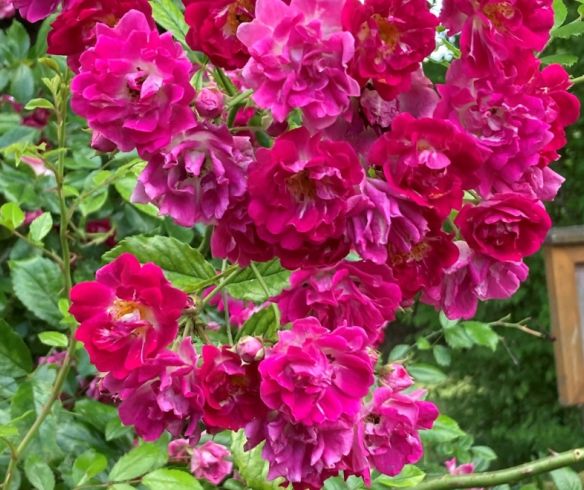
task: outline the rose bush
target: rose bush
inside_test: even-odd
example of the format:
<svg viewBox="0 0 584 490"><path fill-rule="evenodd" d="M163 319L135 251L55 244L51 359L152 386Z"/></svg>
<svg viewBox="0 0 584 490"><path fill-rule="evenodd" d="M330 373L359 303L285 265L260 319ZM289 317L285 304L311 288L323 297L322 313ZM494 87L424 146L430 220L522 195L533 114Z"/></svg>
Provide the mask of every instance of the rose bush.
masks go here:
<svg viewBox="0 0 584 490"><path fill-rule="evenodd" d="M0 439L4 445L4 488L70 488L143 486L147 488L310 488L415 486L432 489L440 473L462 475L486 468L495 455L475 443L428 398L428 388L445 377L424 355L431 350L438 365L449 365L449 347L497 347L499 322L469 322L481 301L510 298L529 274L523 259L539 250L552 223L543 203L554 199L563 179L551 168L566 142L565 129L579 118L579 100L569 92L572 82L563 66L538 59L537 53L550 42L554 19L551 1L445 0L439 9L424 0L183 0L101 2L14 0L0 10L11 24L4 35L14 52L0 46L0 89L4 89L4 71L12 77L0 109L0 226L11 246L0 264L10 270L8 284L0 283L6 321L0 320L0 376L8 401L0 406ZM414 351L396 345L393 321L416 310L421 303L439 310L441 327L418 341ZM43 21L33 47L21 20ZM16 56L33 57L33 69ZM557 29L564 11L556 6ZM438 76L430 66L446 68Z"/></svg>

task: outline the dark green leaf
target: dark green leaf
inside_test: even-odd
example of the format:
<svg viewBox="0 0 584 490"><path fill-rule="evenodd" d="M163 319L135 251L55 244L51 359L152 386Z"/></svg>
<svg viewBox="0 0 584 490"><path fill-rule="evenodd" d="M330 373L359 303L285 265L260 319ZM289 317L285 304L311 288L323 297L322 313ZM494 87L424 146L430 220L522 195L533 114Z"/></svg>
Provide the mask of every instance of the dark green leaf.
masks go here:
<svg viewBox="0 0 584 490"><path fill-rule="evenodd" d="M408 366L408 370L410 374L414 377L415 381L422 384L437 384L442 382L446 380L447 376L439 369L434 366L427 364L412 364Z"/></svg>
<svg viewBox="0 0 584 490"><path fill-rule="evenodd" d="M552 37L559 38L569 38L574 36L578 36L584 33L584 22L580 20L577 20L562 26L552 31Z"/></svg>
<svg viewBox="0 0 584 490"><path fill-rule="evenodd" d="M469 348L473 346L473 340L469 336L465 330L458 324L448 327L443 329L446 342L451 348L456 349Z"/></svg>
<svg viewBox="0 0 584 490"><path fill-rule="evenodd" d="M33 366L31 355L26 345L20 336L14 332L6 322L0 319L0 375L12 377L20 377L25 375L31 371Z"/></svg>
<svg viewBox="0 0 584 490"><path fill-rule="evenodd" d="M406 359L411 346L404 344L397 344L392 350L389 355L388 361L393 362L402 360Z"/></svg>
<svg viewBox="0 0 584 490"><path fill-rule="evenodd" d="M166 446L162 444L143 443L143 444L133 449L119 459L113 467L109 474L109 480L114 481L121 481L128 480L142 476L148 472L161 467L165 465L168 459Z"/></svg>
<svg viewBox="0 0 584 490"><path fill-rule="evenodd" d="M62 318L58 306L58 299L63 289L63 281L60 269L55 263L48 259L41 257L37 257L27 260L10 262L14 292L22 304L39 318L46 321L50 324L57 326Z"/></svg>
<svg viewBox="0 0 584 490"><path fill-rule="evenodd" d="M280 326L280 313L277 306L274 304L270 304L270 305L253 314L238 332L236 336L236 341L245 336L263 337L264 339L275 340Z"/></svg>
<svg viewBox="0 0 584 490"><path fill-rule="evenodd" d="M31 68L25 64L20 64L13 73L10 86L10 92L19 102L24 103L30 100L34 93L34 77Z"/></svg>
<svg viewBox="0 0 584 490"><path fill-rule="evenodd" d="M435 345L433 348L433 354L434 358L439 365L443 367L448 367L451 363L451 354L450 350L446 347L442 345Z"/></svg>
<svg viewBox="0 0 584 490"><path fill-rule="evenodd" d="M475 344L490 348L491 350L495 351L499 340L499 337L489 324L473 321L468 321L461 324L465 331Z"/></svg>
<svg viewBox="0 0 584 490"><path fill-rule="evenodd" d="M50 467L46 462L42 461L40 457L34 454L29 455L24 462L24 468L25 474L30 483L38 490L53 490L55 486L55 477Z"/></svg>
<svg viewBox="0 0 584 490"><path fill-rule="evenodd" d="M123 240L114 248L104 255L104 260L109 261L113 260L125 252L133 253L141 263L153 262L160 266L165 272L168 279L180 288L189 291L196 291L200 284L211 278L216 274L212 265L205 261L204 257L196 250L187 244L181 242L174 238L158 236L154 237L134 236Z"/></svg>
<svg viewBox="0 0 584 490"><path fill-rule="evenodd" d="M257 302L262 302L269 299L266 295L253 270L249 267L240 272L226 288L230 296L239 299ZM256 264L256 268L263 278L271 297L275 296L289 285L290 272L282 267L277 259L269 262Z"/></svg>
<svg viewBox="0 0 584 490"><path fill-rule="evenodd" d="M143 485L150 490L203 490L203 488L199 482L190 474L184 471L173 469L168 469L164 468L152 472L145 475L142 481Z"/></svg>
<svg viewBox="0 0 584 490"><path fill-rule="evenodd" d="M556 64L560 64L569 67L577 63L579 60L578 56L573 55L569 54L555 54L553 55L545 56L540 58L541 62L545 65Z"/></svg>

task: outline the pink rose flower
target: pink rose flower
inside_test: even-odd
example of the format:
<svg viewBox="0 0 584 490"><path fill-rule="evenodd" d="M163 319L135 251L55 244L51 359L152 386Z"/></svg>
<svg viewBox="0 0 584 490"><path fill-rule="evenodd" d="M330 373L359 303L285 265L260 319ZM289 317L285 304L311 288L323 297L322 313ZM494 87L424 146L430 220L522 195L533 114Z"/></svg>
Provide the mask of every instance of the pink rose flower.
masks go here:
<svg viewBox="0 0 584 490"><path fill-rule="evenodd" d="M401 291L394 279L390 268L386 265L377 265L368 261L352 262L344 261L332 268L298 270L291 275L291 287L280 294L276 299L284 323L299 320L309 316L316 317L322 325L332 331L344 325L362 327L367 334L370 344L377 345L382 339L384 325L395 318L395 313L401 301Z"/></svg>
<svg viewBox="0 0 584 490"><path fill-rule="evenodd" d="M243 67L249 57L247 49L236 36L237 30L240 24L252 21L254 17L255 0L182 0L186 7L185 16L189 29L186 39L190 47L194 50L201 51L207 55L213 64L230 70Z"/></svg>
<svg viewBox="0 0 584 490"><path fill-rule="evenodd" d="M334 422L345 416L352 417L358 413L362 399L367 393L373 381L372 361L365 350L368 340L364 330L357 327L341 327L332 332L321 326L316 318L311 317L293 322L292 330L280 332L278 342L260 364L261 385L260 392L263 401L270 408L279 412L293 421L308 425L321 424L327 421Z"/></svg>
<svg viewBox="0 0 584 490"><path fill-rule="evenodd" d="M349 106L349 97L360 95L359 84L347 74L346 68L354 53L354 40L351 34L340 29L340 14L341 2L326 0L294 0L288 5L281 0L258 0L256 4L256 16L254 20L239 27L237 36L249 51L251 58L242 70L242 79L244 86L254 89L253 99L260 107L271 110L276 121L282 122L294 108L302 108L304 115L304 124L320 130L331 125Z"/></svg>
<svg viewBox="0 0 584 490"><path fill-rule="evenodd" d="M169 144L172 136L193 126L195 117L189 105L196 94L190 83L192 66L179 43L174 41L170 33L159 35L157 30L151 27L149 19L141 12L131 9L113 29L102 23L96 26L96 42L94 47L87 50L80 58L80 73L72 80L72 109L81 116L87 118L89 126L116 144L121 151L130 151L136 147L143 156L150 155Z"/></svg>
<svg viewBox="0 0 584 490"><path fill-rule="evenodd" d="M251 165L249 173L249 187L250 201L248 209L261 239L273 246L275 255L281 259L283 266L292 269L303 266L335 263L348 253L350 246L345 237L346 231L347 199L357 193L357 187L364 177L357 155L348 143L324 140L320 135L310 136L306 129L302 128L287 133L277 138L272 150L263 149L257 150L257 162Z"/></svg>
<svg viewBox="0 0 584 490"><path fill-rule="evenodd" d="M468 475L474 473L475 468L473 463L469 463L458 465L455 457L451 459L446 461L444 465L450 475L458 476L461 475ZM476 487L468 490L483 490L485 489Z"/></svg>
<svg viewBox="0 0 584 490"><path fill-rule="evenodd" d="M551 226L551 221L545 209L541 203L521 195L512 193L497 195L475 206L467 205L461 210L455 221L460 230L463 237L472 249L500 261L518 261L525 257L533 254L539 250Z"/></svg>
<svg viewBox="0 0 584 490"><path fill-rule="evenodd" d="M379 387L374 392L372 401L366 409L362 425L359 429L359 435L370 462L379 472L392 476L398 475L406 464L414 464L420 460L423 454L423 449L419 434L421 429L430 429L438 415L438 409L433 403L420 400L425 392L418 390L407 394L400 391L395 391L388 387Z"/></svg>
<svg viewBox="0 0 584 490"><path fill-rule="evenodd" d="M190 468L194 476L199 479L204 479L215 485L219 485L232 471L233 465L229 458L231 454L229 450L224 446L211 441L208 441L203 444L193 449Z"/></svg>
<svg viewBox="0 0 584 490"><path fill-rule="evenodd" d="M141 266L135 257L126 253L96 272L96 280L91 282L83 282L74 286L71 292L71 303L70 312L80 323L75 338L84 344L92 363L102 372L112 372L113 377L121 379L140 366L149 358L153 357L173 341L178 331L178 320L188 301L187 295L170 284L159 267L152 263Z"/></svg>
<svg viewBox="0 0 584 490"><path fill-rule="evenodd" d="M422 302L429 304L444 312L449 319L470 319L475 316L479 300L484 301L492 299L506 299L512 296L518 289L521 283L528 277L528 267L522 262L502 262L473 251L466 242L460 241L456 242L459 251L458 260L450 268L446 270L441 283L429 288L425 289L421 298Z"/></svg>
<svg viewBox="0 0 584 490"><path fill-rule="evenodd" d="M371 79L376 89L385 98L389 100L395 98L399 93L408 91L411 81L411 74L419 68L421 62L435 49L435 30L439 21L430 11L430 6L426 0L352 0L346 0L343 10L343 28L352 33L356 41L355 54L350 66L350 74L360 82L362 87Z"/></svg>
<svg viewBox="0 0 584 490"><path fill-rule="evenodd" d="M199 374L199 379L204 392L205 400L203 419L209 432L219 432L223 430L239 430L254 419L263 417L267 411L259 395L260 381L257 362L245 363L242 359L232 348L225 346L218 348L213 345L204 345L202 349L202 357L203 361Z"/></svg>
<svg viewBox="0 0 584 490"><path fill-rule="evenodd" d="M143 203L152 202L158 206L161 214L170 216L180 225L190 227L199 222L211 224L223 218L228 208L245 194L247 187L247 168L253 160L253 150L247 137L232 136L226 127L217 127L209 125L194 128L173 138L168 147L151 156L146 167L140 176L133 197L133 201Z"/></svg>
<svg viewBox="0 0 584 490"><path fill-rule="evenodd" d="M110 392L115 393L121 402L118 408L121 421L126 425L133 425L138 435L148 441L158 440L164 430L168 430L174 437L199 437L199 422L201 417L204 399L202 390L199 383L196 365L197 357L190 338L186 338L179 346L178 352L164 351L129 373L124 380L117 379L110 374L105 379L105 386Z"/></svg>
<svg viewBox="0 0 584 490"><path fill-rule="evenodd" d="M454 209L461 209L464 190L472 188L478 181L476 172L484 161L483 153L479 148L475 139L459 129L452 123L429 118L416 119L404 112L393 119L391 132L383 134L373 146L369 154L369 159L372 164L382 168L390 189L408 198L420 206L432 208L440 218L444 218Z"/></svg>
<svg viewBox="0 0 584 490"><path fill-rule="evenodd" d="M0 0L0 19L8 19L14 16L15 12L15 8L12 0Z"/></svg>
<svg viewBox="0 0 584 490"><path fill-rule="evenodd" d="M222 92L215 88L202 88L197 94L195 98L195 107L200 115L205 118L216 118L221 116L224 106L224 96Z"/></svg>

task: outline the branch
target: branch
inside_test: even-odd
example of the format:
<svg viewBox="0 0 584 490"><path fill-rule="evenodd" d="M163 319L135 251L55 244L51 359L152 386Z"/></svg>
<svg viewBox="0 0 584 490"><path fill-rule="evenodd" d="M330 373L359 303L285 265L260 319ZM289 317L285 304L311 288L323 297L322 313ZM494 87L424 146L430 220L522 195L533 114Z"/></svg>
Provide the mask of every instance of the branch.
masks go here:
<svg viewBox="0 0 584 490"><path fill-rule="evenodd" d="M515 483L524 479L540 474L545 473L583 461L584 461L584 447L575 449L511 468L495 471L469 475L457 476L447 476L437 479L425 482L415 487L416 490L449 490L471 488L485 487L485 488L507 483Z"/></svg>
<svg viewBox="0 0 584 490"><path fill-rule="evenodd" d="M571 84L573 85L577 85L584 82L584 75L580 76L570 79Z"/></svg>

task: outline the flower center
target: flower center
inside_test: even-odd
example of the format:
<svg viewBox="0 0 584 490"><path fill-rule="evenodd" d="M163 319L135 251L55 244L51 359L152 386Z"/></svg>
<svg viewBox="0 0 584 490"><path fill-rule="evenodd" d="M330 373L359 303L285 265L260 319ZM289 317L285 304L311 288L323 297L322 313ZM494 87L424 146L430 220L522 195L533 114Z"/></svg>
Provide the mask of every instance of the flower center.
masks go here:
<svg viewBox="0 0 584 490"><path fill-rule="evenodd" d="M306 171L302 171L287 178L287 187L290 193L299 201L312 200L316 195L316 188L315 184Z"/></svg>
<svg viewBox="0 0 584 490"><path fill-rule="evenodd" d="M145 320L149 315L148 308L138 302L125 300L118 298L116 298L109 310L110 313L114 319L119 321L130 320Z"/></svg>
<svg viewBox="0 0 584 490"><path fill-rule="evenodd" d="M391 266L398 266L412 261L419 262L423 261L426 257L428 252L430 249L430 245L424 241L413 246L409 252L405 253L395 254L391 255ZM390 248L390 253L392 252Z"/></svg>
<svg viewBox="0 0 584 490"><path fill-rule="evenodd" d="M253 21L254 14L254 5L252 0L237 0L230 4L227 10L226 26L228 34L235 36L237 29L240 24Z"/></svg>
<svg viewBox="0 0 584 490"><path fill-rule="evenodd" d="M505 21L510 19L514 16L515 10L513 6L510 2L504 1L502 2L493 3L486 5L483 9L483 11L486 16L493 24L498 29L502 27Z"/></svg>
<svg viewBox="0 0 584 490"><path fill-rule="evenodd" d="M390 22L379 14L374 14L372 17L373 21L377 24L379 36L386 46L392 51L395 49L399 42L400 38L400 33L398 28L394 24Z"/></svg>

